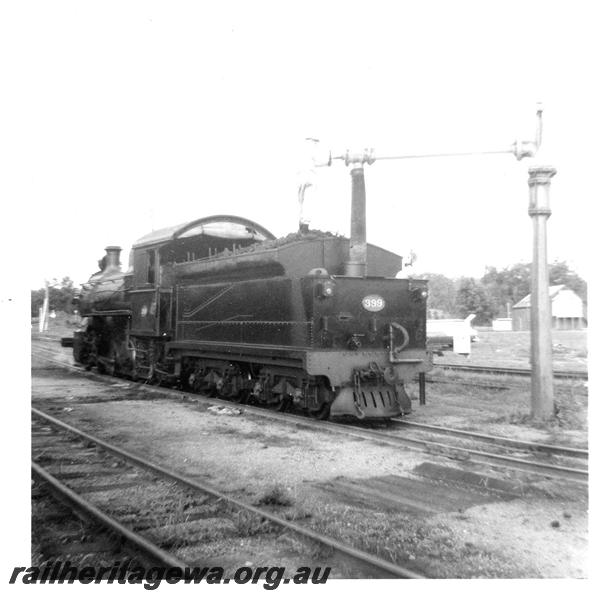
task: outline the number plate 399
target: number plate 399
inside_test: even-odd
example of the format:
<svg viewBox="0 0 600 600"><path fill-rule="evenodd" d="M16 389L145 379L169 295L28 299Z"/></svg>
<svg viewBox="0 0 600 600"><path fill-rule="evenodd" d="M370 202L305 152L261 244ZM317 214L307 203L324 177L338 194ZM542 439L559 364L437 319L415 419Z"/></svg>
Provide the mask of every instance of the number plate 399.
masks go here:
<svg viewBox="0 0 600 600"><path fill-rule="evenodd" d="M381 296L374 294L366 296L362 299L362 305L364 309L373 312L377 312L382 310L385 306L385 300Z"/></svg>

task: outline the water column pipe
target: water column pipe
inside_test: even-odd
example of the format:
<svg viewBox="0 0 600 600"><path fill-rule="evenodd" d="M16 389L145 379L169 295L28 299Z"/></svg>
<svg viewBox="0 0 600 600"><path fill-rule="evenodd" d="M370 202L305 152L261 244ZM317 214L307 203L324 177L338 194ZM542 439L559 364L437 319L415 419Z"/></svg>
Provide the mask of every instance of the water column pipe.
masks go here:
<svg viewBox="0 0 600 600"><path fill-rule="evenodd" d="M351 195L351 223L348 259L345 264L345 275L355 277L367 277L367 248L366 225L366 192L364 172L364 163L371 164L375 161L372 149L357 153L347 152L345 158L346 166L350 166L350 171L352 188Z"/></svg>
<svg viewBox="0 0 600 600"><path fill-rule="evenodd" d="M550 180L557 172L555 168L550 166L534 166L529 169L529 179L530 199L528 213L532 219L533 231L533 250L531 308L531 414L534 419L543 420L553 417L555 413L553 390L552 343L551 326L552 322L547 259L547 234L546 229L547 221L551 214L549 198Z"/></svg>

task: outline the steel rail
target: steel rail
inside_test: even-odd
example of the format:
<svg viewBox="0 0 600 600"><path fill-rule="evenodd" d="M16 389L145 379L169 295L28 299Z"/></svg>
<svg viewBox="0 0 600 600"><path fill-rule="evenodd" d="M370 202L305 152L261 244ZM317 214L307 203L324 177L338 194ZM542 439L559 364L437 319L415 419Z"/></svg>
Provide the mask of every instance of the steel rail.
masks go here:
<svg viewBox="0 0 600 600"><path fill-rule="evenodd" d="M531 442L481 433L416 422L400 418L391 418L392 421L400 424L405 427L430 431L437 433L446 434L457 437L461 437L485 441L493 444L525 449L535 451L545 452L588 459L588 449L577 448L551 445L535 442Z"/></svg>
<svg viewBox="0 0 600 600"><path fill-rule="evenodd" d="M136 547L158 561L163 565L185 569L188 565L128 528L99 509L59 481L34 461L31 461L31 467L34 474L43 480L55 491L67 500L69 504L84 512L107 528L119 534Z"/></svg>
<svg viewBox="0 0 600 600"><path fill-rule="evenodd" d="M439 367L443 369L458 370L469 372L494 373L498 374L527 376L531 376L531 370L526 368L510 367L498 367L487 365L467 365L448 363L439 363L435 362L433 367ZM553 370L553 374L555 378L564 379L588 379L588 373L584 371Z"/></svg>
<svg viewBox="0 0 600 600"><path fill-rule="evenodd" d="M477 464L506 466L517 470L536 473L558 478L587 483L588 474L586 470L537 462L475 449L468 449L443 443L402 436L381 432L358 432L356 427L339 424L327 424L327 426L332 425L337 429L347 432L351 435L362 437L376 441L389 443L404 447L409 447L421 450L431 450L451 458L455 456L468 458L472 462Z"/></svg>
<svg viewBox="0 0 600 600"><path fill-rule="evenodd" d="M183 475L150 462L126 450L117 447L92 435L88 434L41 411L32 407L31 412L37 417L90 442L118 457L179 484L221 500L232 506L244 510L294 532L302 537L329 547L345 555L400 578L421 579L422 575L380 558L346 545L334 539L293 523L249 504L226 495L211 487Z"/></svg>
<svg viewBox="0 0 600 600"><path fill-rule="evenodd" d="M360 427L327 421L316 421L284 413L277 413L260 408L243 405L243 412L262 417L266 415L272 420L303 426L318 431L326 430L372 441L388 443L403 448L432 451L450 457L467 456L472 463L487 465L499 465L526 472L540 473L547 476L585 483L587 484L588 474L586 470L526 460L473 449L467 449L442 443L386 433L366 430ZM222 399L208 398L189 392L182 392L166 388L158 388L145 384L135 384L151 393L182 400L186 400L191 397L200 402L225 407L240 407L239 403ZM46 358L51 362L101 380L106 381L112 378L87 372L83 369L52 359Z"/></svg>

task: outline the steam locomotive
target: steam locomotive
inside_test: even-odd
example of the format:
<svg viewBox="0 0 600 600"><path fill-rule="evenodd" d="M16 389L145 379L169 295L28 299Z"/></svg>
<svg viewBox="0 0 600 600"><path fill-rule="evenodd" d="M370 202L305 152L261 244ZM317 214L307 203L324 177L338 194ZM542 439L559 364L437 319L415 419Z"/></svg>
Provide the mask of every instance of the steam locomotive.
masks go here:
<svg viewBox="0 0 600 600"><path fill-rule="evenodd" d="M152 232L133 244L128 271L120 270L120 247L109 246L97 272L82 287L77 308L87 324L74 335L73 351L76 362L106 373L177 386L210 395L268 406L281 410L300 409L317 418L348 416L360 418L388 418L411 412L411 403L403 384L430 369L432 360L426 350L426 281L394 278L402 266L402 257L364 242L362 272L356 274L352 239L304 229L279 240L256 222L229 215L219 215Z"/></svg>

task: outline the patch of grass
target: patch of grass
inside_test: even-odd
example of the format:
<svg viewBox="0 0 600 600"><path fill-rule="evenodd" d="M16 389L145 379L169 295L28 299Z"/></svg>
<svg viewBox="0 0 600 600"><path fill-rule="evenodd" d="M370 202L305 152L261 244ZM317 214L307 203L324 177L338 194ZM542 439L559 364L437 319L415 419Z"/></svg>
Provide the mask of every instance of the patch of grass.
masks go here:
<svg viewBox="0 0 600 600"><path fill-rule="evenodd" d="M578 393L576 388L564 388L555 389L555 403L556 415L544 421L534 419L531 415L529 402L520 408L503 415L499 415L488 420L491 423L507 423L513 425L523 425L551 432L558 430L587 430L587 398Z"/></svg>
<svg viewBox="0 0 600 600"><path fill-rule="evenodd" d="M547 430L557 426L558 422L555 416L542 421L533 418L530 412L516 411L493 420L492 422L501 423L507 423L513 425L524 425L538 429Z"/></svg>
<svg viewBox="0 0 600 600"><path fill-rule="evenodd" d="M315 516L313 527L352 546L377 555L391 562L407 566L432 578L512 578L536 576L524 567L515 563L505 556L493 553L481 545L456 539L450 527L439 524L430 524L421 519L409 516L377 512L351 507L341 507L323 506Z"/></svg>
<svg viewBox="0 0 600 600"><path fill-rule="evenodd" d="M205 518L218 515L218 509L214 509L210 506L206 506L206 498L197 498L190 494L178 494L175 488L173 497L167 500L159 500L155 502L153 506L145 511L147 517L154 518L154 527L161 527L179 524L189 521L189 515L201 508L206 510L202 511Z"/></svg>
<svg viewBox="0 0 600 600"><path fill-rule="evenodd" d="M242 510L232 515L231 518L239 534L244 537L251 537L276 531L280 528L271 522L257 515Z"/></svg>
<svg viewBox="0 0 600 600"><path fill-rule="evenodd" d="M259 506L263 506L267 505L288 507L293 505L294 501L289 492L281 484L277 484L270 489L264 492L259 498L256 504Z"/></svg>
<svg viewBox="0 0 600 600"><path fill-rule="evenodd" d="M300 556L305 560L323 564L335 553L334 549L324 544L312 541L306 540L299 536L297 537L290 533L284 532L278 539L284 542L291 552Z"/></svg>
<svg viewBox="0 0 600 600"><path fill-rule="evenodd" d="M307 519L312 517L312 512L306 508L300 507L295 507L284 510L280 514L281 517L289 521L293 521Z"/></svg>
<svg viewBox="0 0 600 600"><path fill-rule="evenodd" d="M557 420L560 427L564 429L573 429L586 430L588 421L587 408L587 397L583 396L577 392L577 388L570 388L562 389L555 396L555 402L557 410Z"/></svg>

